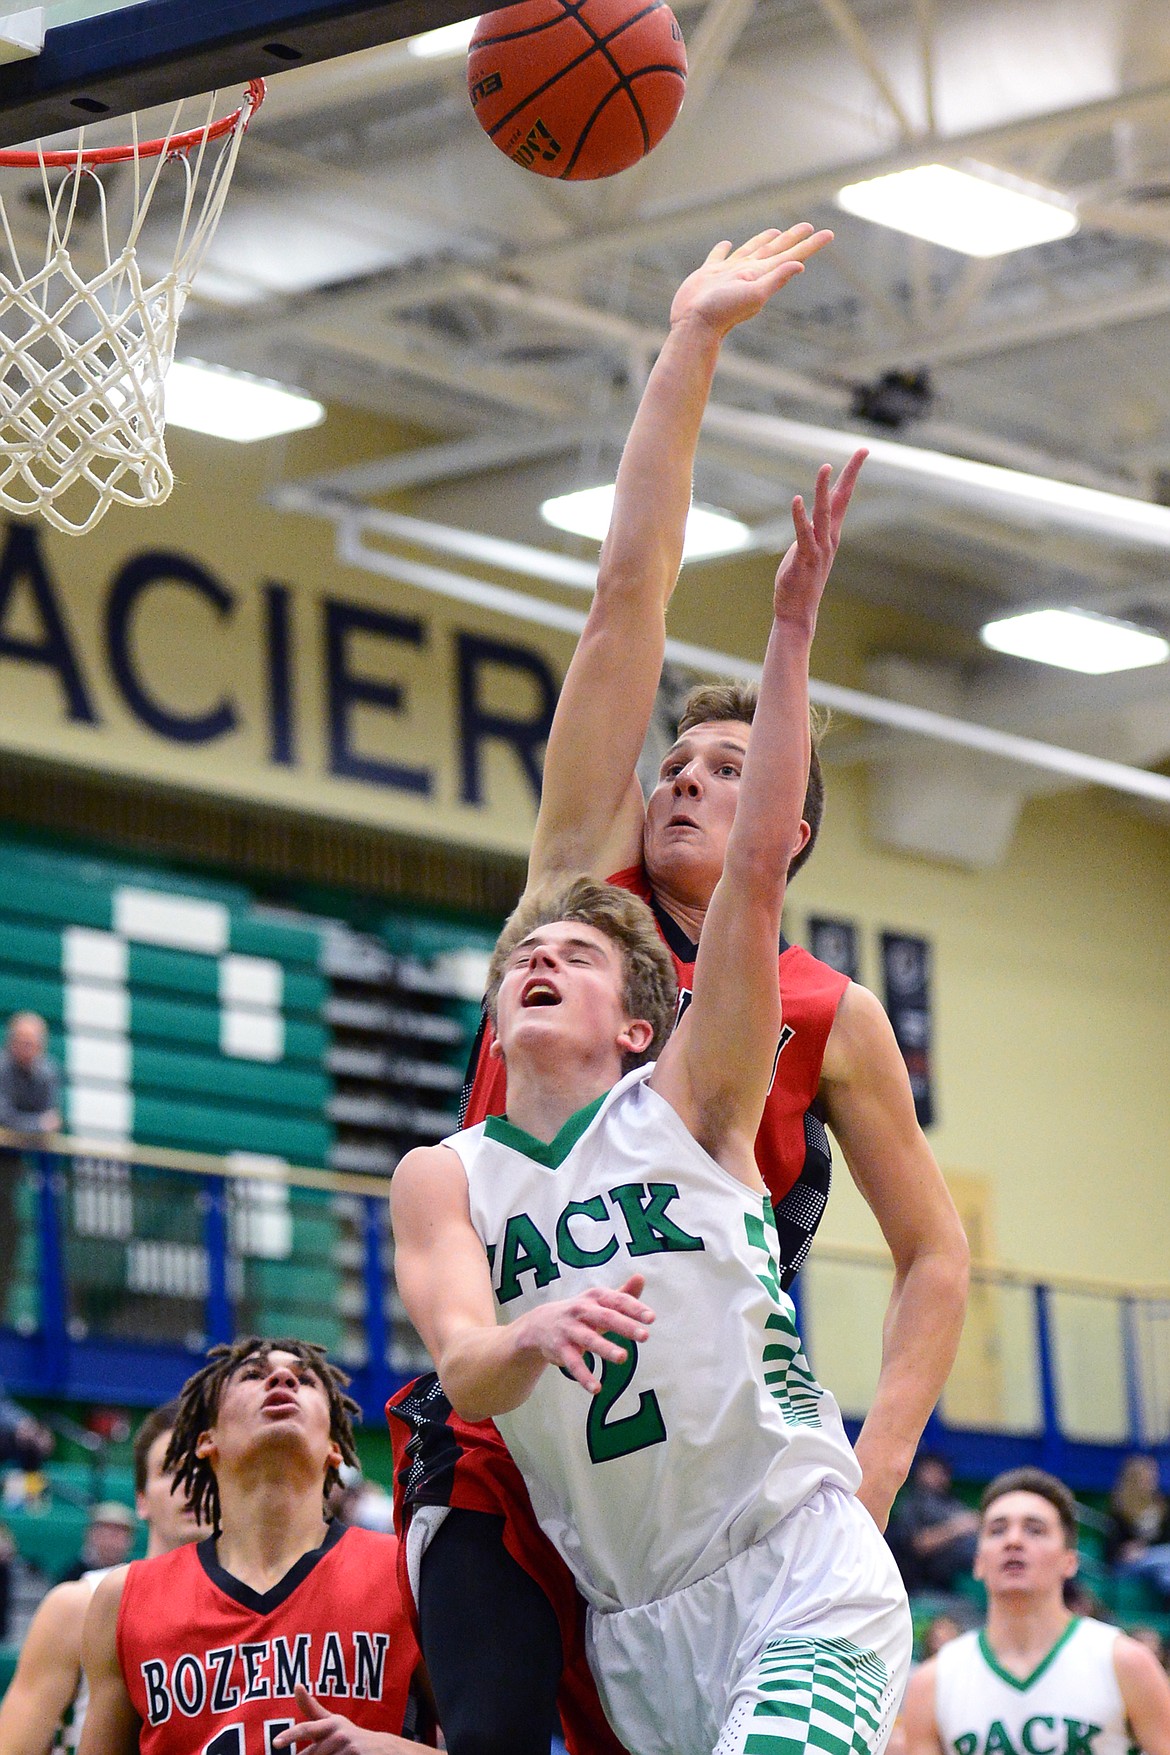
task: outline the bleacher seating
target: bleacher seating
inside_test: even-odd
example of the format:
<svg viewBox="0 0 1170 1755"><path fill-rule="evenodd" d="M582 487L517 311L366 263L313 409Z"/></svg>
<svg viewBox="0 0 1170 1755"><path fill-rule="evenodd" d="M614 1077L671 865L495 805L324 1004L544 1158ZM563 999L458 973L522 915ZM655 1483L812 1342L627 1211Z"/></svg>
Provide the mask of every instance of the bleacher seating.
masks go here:
<svg viewBox="0 0 1170 1755"><path fill-rule="evenodd" d="M191 1183L177 1200L174 1181L100 1155L103 1142L199 1152L276 1168L281 1162L388 1176L404 1150L452 1130L490 935L443 922L392 917L380 933L356 932L339 919L259 902L245 886L35 843L0 840L0 1017L25 1008L44 1015L62 1072L64 1128L94 1145L94 1157L69 1164L72 1231L66 1241L73 1330L130 1339L145 1325L152 1337L197 1345L207 1281L204 1223ZM296 1188L282 1201L241 1181L231 1184L232 1294L238 1326L308 1334L358 1362L363 1344L360 1215L330 1194ZM2 1320L26 1333L36 1325L36 1219L31 1181L21 1190L18 1268Z"/></svg>

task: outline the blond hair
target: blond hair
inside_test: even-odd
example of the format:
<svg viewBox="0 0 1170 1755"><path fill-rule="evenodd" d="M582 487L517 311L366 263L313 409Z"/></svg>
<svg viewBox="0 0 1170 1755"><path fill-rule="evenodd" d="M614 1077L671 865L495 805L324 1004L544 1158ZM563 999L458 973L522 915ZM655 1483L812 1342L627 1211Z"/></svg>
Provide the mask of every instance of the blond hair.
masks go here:
<svg viewBox="0 0 1170 1755"><path fill-rule="evenodd" d="M544 885L526 895L508 919L496 943L489 968L485 1004L494 1027L500 987L510 953L534 931L553 922L570 921L590 925L614 942L621 954L624 976L622 1006L630 1018L648 1020L654 1032L646 1051L623 1056L622 1074L657 1057L672 1030L677 1006L677 980L671 956L659 934L650 908L627 890L583 876Z"/></svg>

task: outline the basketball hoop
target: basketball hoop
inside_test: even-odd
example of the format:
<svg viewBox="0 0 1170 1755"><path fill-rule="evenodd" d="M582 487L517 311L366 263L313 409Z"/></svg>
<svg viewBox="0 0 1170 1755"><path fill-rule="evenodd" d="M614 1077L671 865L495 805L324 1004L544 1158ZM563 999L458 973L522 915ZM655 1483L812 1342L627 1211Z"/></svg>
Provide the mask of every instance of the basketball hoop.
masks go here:
<svg viewBox="0 0 1170 1755"><path fill-rule="evenodd" d="M201 125L179 130L184 104L177 105L164 136L140 142L134 116L131 145L85 148L83 130L75 150L0 150L0 171L37 171L48 220L48 240L27 273L18 242L29 221L0 187L0 242L9 259L0 266L0 506L20 514L39 512L58 529L77 535L91 530L111 504L159 505L174 486L165 448L164 382L174 355L178 322L193 280L219 222L244 132L266 93L262 80L253 80L237 110L217 118L215 93ZM130 167L107 187L102 175L119 166ZM143 233L153 203L157 223ZM26 183L21 194L38 198Z"/></svg>

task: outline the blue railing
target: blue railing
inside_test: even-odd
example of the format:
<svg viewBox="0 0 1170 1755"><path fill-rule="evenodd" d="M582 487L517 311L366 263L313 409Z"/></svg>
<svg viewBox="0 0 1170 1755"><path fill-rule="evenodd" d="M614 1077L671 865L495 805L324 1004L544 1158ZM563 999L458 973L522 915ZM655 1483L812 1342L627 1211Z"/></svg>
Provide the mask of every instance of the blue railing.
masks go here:
<svg viewBox="0 0 1170 1755"><path fill-rule="evenodd" d="M291 1334L322 1343L348 1369L367 1420L379 1420L386 1397L427 1362L396 1295L385 1180L288 1167L246 1155L225 1159L159 1149L114 1147L98 1142L54 1141L54 1150L17 1153L14 1136L0 1135L0 1174L15 1174L17 1227L0 1333L0 1375L14 1394L147 1405L172 1396L211 1344L244 1332ZM1067 1277L1040 1282L1019 1272L983 1265L977 1267L960 1358L927 1435L971 1479L1026 1460L1048 1467L1082 1490L1108 1487L1122 1455L1136 1446L1170 1455L1170 1290ZM796 1300L812 1363L856 1432L876 1382L890 1266L882 1251L820 1244L797 1284Z"/></svg>

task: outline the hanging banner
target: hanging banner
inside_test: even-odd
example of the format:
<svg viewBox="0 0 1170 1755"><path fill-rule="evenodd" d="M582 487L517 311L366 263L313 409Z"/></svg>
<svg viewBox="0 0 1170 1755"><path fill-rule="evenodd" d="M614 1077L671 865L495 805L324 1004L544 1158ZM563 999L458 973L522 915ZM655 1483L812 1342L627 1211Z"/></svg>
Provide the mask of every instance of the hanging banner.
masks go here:
<svg viewBox="0 0 1170 1755"><path fill-rule="evenodd" d="M919 1123L924 1129L936 1121L931 1072L932 1024L930 987L931 957L929 942L923 938L883 931L881 941L886 1007L898 1045L906 1065Z"/></svg>
<svg viewBox="0 0 1170 1755"><path fill-rule="evenodd" d="M809 949L812 955L851 980L858 981L860 977L858 932L854 922L843 919L813 916L808 921Z"/></svg>

